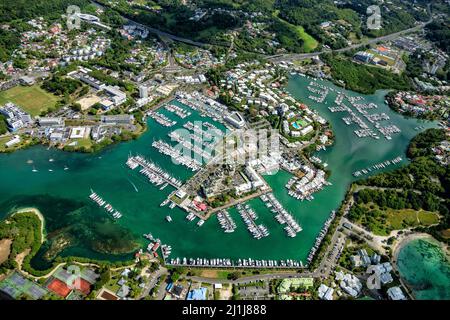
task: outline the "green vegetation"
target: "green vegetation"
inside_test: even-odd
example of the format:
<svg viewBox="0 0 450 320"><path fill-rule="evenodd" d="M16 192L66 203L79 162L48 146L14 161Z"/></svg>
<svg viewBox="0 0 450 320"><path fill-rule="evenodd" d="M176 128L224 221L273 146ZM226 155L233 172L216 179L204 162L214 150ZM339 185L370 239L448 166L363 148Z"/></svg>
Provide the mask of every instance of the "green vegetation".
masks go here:
<svg viewBox="0 0 450 320"><path fill-rule="evenodd" d="M435 21L428 25L427 24L426 31L427 31L426 36L429 40L434 42L437 46L445 52L450 52L450 21L447 17L447 21Z"/></svg>
<svg viewBox="0 0 450 320"><path fill-rule="evenodd" d="M0 114L0 135L4 134L8 131L7 127L6 118L5 116Z"/></svg>
<svg viewBox="0 0 450 320"><path fill-rule="evenodd" d="M20 254L26 252L26 250L30 250L29 254L27 254L23 261L22 267L24 270L28 270L32 269L29 263L32 257L36 254L40 247L42 239L41 230L41 221L35 213L31 212L25 212L21 213L17 213L13 215L6 220L0 222L0 239L11 239L13 240L9 257L7 261L0 266L0 274L3 269L11 269L17 267L16 257Z"/></svg>
<svg viewBox="0 0 450 320"><path fill-rule="evenodd" d="M0 2L0 22L7 22L17 20L26 20L35 18L41 16L48 18L59 18L61 14L66 12L68 4L66 0L36 0L31 2L27 0L4 0ZM90 3L88 0L72 0L70 4L82 7Z"/></svg>
<svg viewBox="0 0 450 320"><path fill-rule="evenodd" d="M347 89L366 94L373 94L376 90L383 89L389 89L406 90L410 89L410 84L409 80L405 74L401 75L394 74L386 70L379 68L355 63L342 56L329 54L326 54L322 56L325 62L330 66L333 79L339 84L344 83Z"/></svg>
<svg viewBox="0 0 450 320"><path fill-rule="evenodd" d="M55 94L59 96L66 96L75 93L78 89L82 87L82 83L77 80L68 78L55 74L52 78L44 82L42 87L46 90Z"/></svg>
<svg viewBox="0 0 450 320"><path fill-rule="evenodd" d="M382 208L390 208L396 210L409 209L439 212L441 218L438 224L423 230L430 233L439 240L448 241L443 235L450 226L449 194L450 190L450 171L448 167L441 166L434 157L432 148L442 141L448 139L443 129L430 129L414 137L411 142L407 151L407 156L412 159L410 164L395 171L380 174L357 182L359 184L387 188L396 188L403 191L380 191L368 190L360 191L357 197L357 202L367 204L372 202ZM432 216L420 212L418 218L423 224L432 224L437 221ZM353 214L355 220L362 214L360 209L354 209ZM394 225L403 223L404 219L391 221ZM403 216L409 211L402 211Z"/></svg>
<svg viewBox="0 0 450 320"><path fill-rule="evenodd" d="M351 209L348 215L349 219L362 225L375 234L384 236L388 235L391 231L404 229L409 227L428 226L439 223L439 217L435 212L425 211L420 208L420 202L408 193L401 193L389 191L361 190L357 197L357 203ZM404 207L400 209L394 209L389 206ZM370 202L373 196L375 202ZM435 202L440 200L433 199ZM405 202L411 200L411 203ZM386 204L383 206L379 203ZM360 193L364 193L362 197Z"/></svg>
<svg viewBox="0 0 450 320"><path fill-rule="evenodd" d="M0 106L8 102L12 102L20 107L26 112L32 115L32 116L36 116L54 109L58 101L58 98L52 94L47 92L42 89L37 85L31 86L17 86L12 88L5 91L0 92ZM0 134L1 132L1 123L0 125Z"/></svg>

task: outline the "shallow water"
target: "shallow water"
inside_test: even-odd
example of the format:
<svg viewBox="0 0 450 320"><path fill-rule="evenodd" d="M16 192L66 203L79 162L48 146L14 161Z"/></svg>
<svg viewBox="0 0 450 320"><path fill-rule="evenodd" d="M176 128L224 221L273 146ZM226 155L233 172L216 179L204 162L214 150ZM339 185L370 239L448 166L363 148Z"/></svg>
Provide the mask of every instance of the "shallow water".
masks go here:
<svg viewBox="0 0 450 320"><path fill-rule="evenodd" d="M401 276L408 284L411 288L416 299L425 300L450 300L450 261L448 256L446 256L441 247L436 242L423 239L417 239L411 241L404 246L399 253L398 258L398 268Z"/></svg>

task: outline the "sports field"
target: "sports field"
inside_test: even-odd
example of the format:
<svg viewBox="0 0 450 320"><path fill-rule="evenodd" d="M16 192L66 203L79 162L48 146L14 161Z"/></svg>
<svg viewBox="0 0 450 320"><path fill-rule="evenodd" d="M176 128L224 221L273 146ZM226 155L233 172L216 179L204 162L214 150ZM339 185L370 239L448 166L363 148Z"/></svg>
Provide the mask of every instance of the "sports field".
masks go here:
<svg viewBox="0 0 450 320"><path fill-rule="evenodd" d="M17 86L8 90L0 92L0 106L8 102L12 102L22 108L24 111L29 113L33 116L39 115L43 111L47 110L49 108L54 107L59 98L47 92L39 87L39 85L35 85L31 86Z"/></svg>

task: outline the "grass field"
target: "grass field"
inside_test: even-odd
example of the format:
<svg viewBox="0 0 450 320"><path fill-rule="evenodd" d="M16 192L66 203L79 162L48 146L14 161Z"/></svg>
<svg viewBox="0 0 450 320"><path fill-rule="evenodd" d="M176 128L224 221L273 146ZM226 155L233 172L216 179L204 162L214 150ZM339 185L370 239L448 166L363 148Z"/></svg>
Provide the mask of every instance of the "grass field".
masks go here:
<svg viewBox="0 0 450 320"><path fill-rule="evenodd" d="M58 98L42 89L37 85L29 86L17 86L6 91L0 92L0 105L10 102L16 104L20 107L25 111L29 113L33 116L39 115L43 111L45 111L49 108L54 107L58 99Z"/></svg>
<svg viewBox="0 0 450 320"><path fill-rule="evenodd" d="M295 28L299 36L304 42L303 47L303 51L309 53L307 52L311 52L318 47L319 42L315 39L304 30L303 26L297 26L292 24L285 20L280 18L279 15L279 10L275 10L272 14L274 18L277 18L284 23L285 23Z"/></svg>
<svg viewBox="0 0 450 320"><path fill-rule="evenodd" d="M304 41L303 48L305 52L312 52L318 45L318 41L316 40L310 35L306 32L302 26L297 26L296 29L299 35L303 40Z"/></svg>
<svg viewBox="0 0 450 320"><path fill-rule="evenodd" d="M426 226L430 226L439 223L439 217L437 213L423 210L418 211L411 209L406 209L396 210L389 208L384 211L373 203L366 205L369 212L371 205L385 214L385 218L372 218L365 216L368 220L369 229L376 235L386 236L393 230L401 230L409 227Z"/></svg>

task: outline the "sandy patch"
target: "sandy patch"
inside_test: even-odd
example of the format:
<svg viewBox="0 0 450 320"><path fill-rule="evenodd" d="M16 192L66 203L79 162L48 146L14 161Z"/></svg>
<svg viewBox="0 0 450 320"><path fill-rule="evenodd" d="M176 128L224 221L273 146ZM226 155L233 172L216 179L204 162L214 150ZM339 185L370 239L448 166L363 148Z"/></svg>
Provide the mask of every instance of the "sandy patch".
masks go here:
<svg viewBox="0 0 450 320"><path fill-rule="evenodd" d="M19 269L20 270L22 266L23 261L27 255L31 252L31 249L26 249L25 251L21 253L16 256L15 261L17 262Z"/></svg>
<svg viewBox="0 0 450 320"><path fill-rule="evenodd" d="M201 277L210 278L217 278L218 276L218 272L215 270L202 270L201 275Z"/></svg>
<svg viewBox="0 0 450 320"><path fill-rule="evenodd" d="M101 98L96 95L92 95L84 97L77 101L81 106L81 108L83 111L87 110L95 104L101 101Z"/></svg>
<svg viewBox="0 0 450 320"><path fill-rule="evenodd" d="M12 240L10 239L2 239L4 240L0 240L0 264L1 264L6 261L7 261L8 258L10 253L10 249L12 242Z"/></svg>

